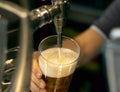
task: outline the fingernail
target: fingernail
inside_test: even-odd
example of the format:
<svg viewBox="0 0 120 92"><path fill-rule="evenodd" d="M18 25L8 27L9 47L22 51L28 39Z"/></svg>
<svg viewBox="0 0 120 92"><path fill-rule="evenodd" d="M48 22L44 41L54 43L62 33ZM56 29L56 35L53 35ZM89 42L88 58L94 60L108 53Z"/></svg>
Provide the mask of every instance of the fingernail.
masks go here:
<svg viewBox="0 0 120 92"><path fill-rule="evenodd" d="M46 86L45 82L41 79L39 82L39 84L40 88L44 89Z"/></svg>
<svg viewBox="0 0 120 92"><path fill-rule="evenodd" d="M36 77L39 79L41 79L41 74L37 73L36 72Z"/></svg>

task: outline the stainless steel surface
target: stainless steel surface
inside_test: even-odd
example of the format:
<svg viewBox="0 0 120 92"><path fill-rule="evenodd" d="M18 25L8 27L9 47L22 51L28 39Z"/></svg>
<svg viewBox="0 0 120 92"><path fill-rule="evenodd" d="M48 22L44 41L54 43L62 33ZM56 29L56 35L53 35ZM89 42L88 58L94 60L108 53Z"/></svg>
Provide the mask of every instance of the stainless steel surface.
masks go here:
<svg viewBox="0 0 120 92"><path fill-rule="evenodd" d="M0 18L0 33L1 31L0 38L0 75L1 73L0 78L0 92L2 91L2 84L1 86L2 78L4 69L4 65L6 58L6 54L5 56L6 52L7 46L6 48L7 40L7 20L1 17Z"/></svg>
<svg viewBox="0 0 120 92"><path fill-rule="evenodd" d="M61 33L66 19L67 15L67 11L69 7L69 4L67 0L52 0L52 5L56 5L59 6L61 12L58 14L57 15L56 17L55 15L54 22L56 29L57 34L58 32Z"/></svg>
<svg viewBox="0 0 120 92"><path fill-rule="evenodd" d="M29 92L29 88L28 90L30 83L31 70L32 60L32 53L31 49L32 51L31 47L32 49L31 40L32 40L31 37L32 39L31 32L33 32L29 30L31 30L30 27L31 29L29 22L30 24L29 19L29 18L28 14L29 15L28 11L25 10L27 9L24 9L14 4L9 2L4 2L6 1L2 2L1 0L0 5L0 14L2 15L4 12L4 17L6 17L5 14L9 14L10 13L15 14L18 18L19 16L20 22L20 30L21 28L20 35L20 48L18 56L20 57L17 57L17 66L16 70L15 75L12 81L12 84L9 90L11 92ZM28 77L25 77L26 76Z"/></svg>
<svg viewBox="0 0 120 92"><path fill-rule="evenodd" d="M120 68L120 29L119 27L117 28L113 28L110 33L110 38L105 45L105 49L103 55L104 53L106 64L107 76L108 80L109 92L120 92L120 70L119 72Z"/></svg>
<svg viewBox="0 0 120 92"><path fill-rule="evenodd" d="M2 92L9 92L10 90L10 88L12 84L12 79L14 75L16 68L17 61L16 60L17 54L18 56L19 47L16 47L12 48L7 50L7 51L5 63L5 66L3 74L2 83L1 81L2 88Z"/></svg>
<svg viewBox="0 0 120 92"><path fill-rule="evenodd" d="M106 69L108 84L109 88L109 92L120 92L120 43L115 42L111 41L108 41L105 46L105 49L103 53L105 57Z"/></svg>
<svg viewBox="0 0 120 92"><path fill-rule="evenodd" d="M56 15L56 14L60 13L60 10L58 6L57 5L51 6L53 5L45 5L40 7L36 9L35 9L30 12L31 19L33 28L35 29L39 27L41 27L47 24L51 23Z"/></svg>
<svg viewBox="0 0 120 92"><path fill-rule="evenodd" d="M64 24L66 20L67 16L67 11L69 7L69 4L67 0L52 0L52 5L55 6L57 5L59 8L61 12L58 14L57 13L57 17L56 15L54 19L54 23L56 30L56 32L58 36L57 40L58 44L58 48L59 46L61 49L62 45L61 41L62 43L61 38L62 38L61 35L63 30Z"/></svg>

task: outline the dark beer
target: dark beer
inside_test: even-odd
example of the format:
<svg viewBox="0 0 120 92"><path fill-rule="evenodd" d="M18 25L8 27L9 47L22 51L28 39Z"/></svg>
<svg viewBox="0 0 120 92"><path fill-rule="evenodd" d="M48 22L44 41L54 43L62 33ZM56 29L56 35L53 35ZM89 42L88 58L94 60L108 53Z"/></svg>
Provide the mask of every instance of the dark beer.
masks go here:
<svg viewBox="0 0 120 92"><path fill-rule="evenodd" d="M47 91L50 92L67 92L69 87L70 82L72 77L72 75L66 76L67 77L58 78L54 78L43 75L42 77L44 81L45 81L47 86L46 87Z"/></svg>

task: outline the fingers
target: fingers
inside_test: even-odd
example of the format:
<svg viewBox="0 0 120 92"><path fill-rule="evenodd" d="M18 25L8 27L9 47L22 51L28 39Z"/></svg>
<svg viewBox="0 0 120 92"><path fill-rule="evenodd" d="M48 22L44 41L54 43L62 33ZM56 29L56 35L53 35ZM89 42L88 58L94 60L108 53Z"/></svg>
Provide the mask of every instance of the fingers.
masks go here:
<svg viewBox="0 0 120 92"><path fill-rule="evenodd" d="M34 74L32 74L31 85L31 91L34 92L47 92L45 88L46 86L45 82L41 79L37 79Z"/></svg>
<svg viewBox="0 0 120 92"><path fill-rule="evenodd" d="M38 87L42 89L44 89L46 86L45 82L41 79L36 78L36 77L32 72L32 79L31 79L34 84Z"/></svg>
<svg viewBox="0 0 120 92"><path fill-rule="evenodd" d="M47 90L45 89L40 89L40 92L47 92Z"/></svg>
<svg viewBox="0 0 120 92"><path fill-rule="evenodd" d="M43 81L41 77L42 77L42 73L39 66L38 61L38 56L39 58L38 52L34 52L33 55L33 64L32 69L31 80L31 84L30 88L32 92L47 92L45 88L46 86L45 82Z"/></svg>
<svg viewBox="0 0 120 92"><path fill-rule="evenodd" d="M30 88L31 92L40 92L40 89L37 85L36 87L36 83L35 85L33 81L31 81L31 83Z"/></svg>
<svg viewBox="0 0 120 92"><path fill-rule="evenodd" d="M47 90L45 89L40 88L33 82L31 82L31 92L47 92Z"/></svg>
<svg viewBox="0 0 120 92"><path fill-rule="evenodd" d="M42 76L42 73L39 66L38 61L38 56L39 58L38 53L39 52L34 52L33 55L33 62L32 71L39 80Z"/></svg>

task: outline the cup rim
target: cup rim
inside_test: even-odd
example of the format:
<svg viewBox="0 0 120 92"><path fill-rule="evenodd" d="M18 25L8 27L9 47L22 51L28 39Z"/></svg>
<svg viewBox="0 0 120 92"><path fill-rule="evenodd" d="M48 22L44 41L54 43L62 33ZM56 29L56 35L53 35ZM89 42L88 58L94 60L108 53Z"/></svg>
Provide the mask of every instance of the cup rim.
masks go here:
<svg viewBox="0 0 120 92"><path fill-rule="evenodd" d="M80 47L80 46L77 41L76 42L73 38L63 35L61 36L63 37L70 40L75 43L75 44L78 49L78 54L77 52L78 55L76 59L71 62L66 64L57 64L50 61L45 58L41 53L42 52L39 48L42 42L47 39L53 37L57 37L57 35L51 35L49 36L48 36L41 41L38 47L38 52L40 57L41 56L45 61L49 61L46 63L50 63L56 65L66 65L70 64L69 65L74 63L76 63L74 62L78 60L80 56L80 50L81 52Z"/></svg>

